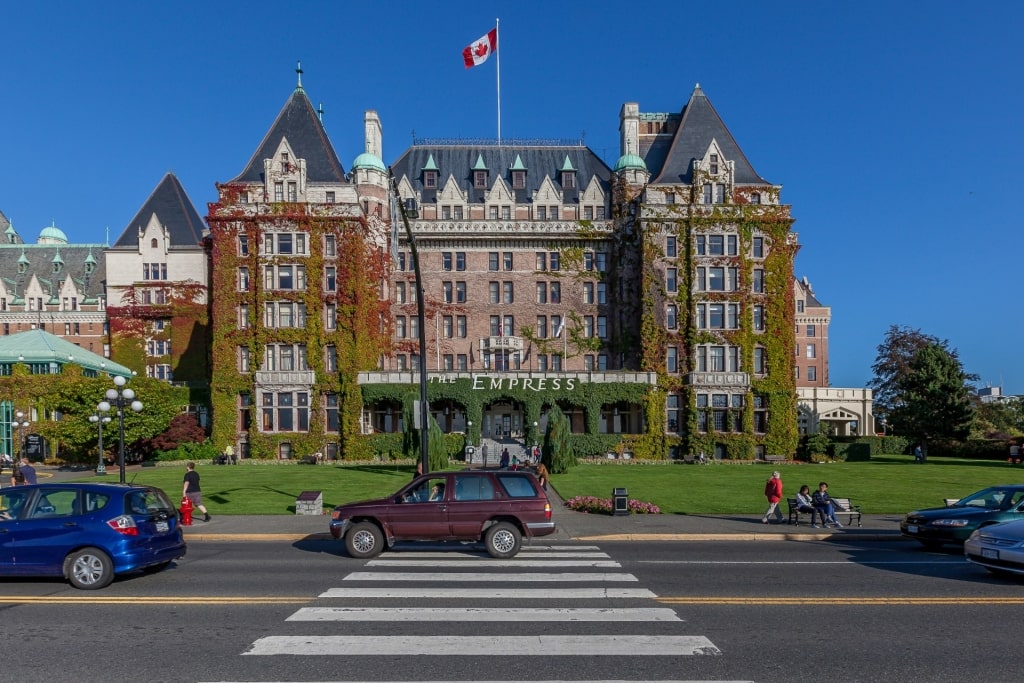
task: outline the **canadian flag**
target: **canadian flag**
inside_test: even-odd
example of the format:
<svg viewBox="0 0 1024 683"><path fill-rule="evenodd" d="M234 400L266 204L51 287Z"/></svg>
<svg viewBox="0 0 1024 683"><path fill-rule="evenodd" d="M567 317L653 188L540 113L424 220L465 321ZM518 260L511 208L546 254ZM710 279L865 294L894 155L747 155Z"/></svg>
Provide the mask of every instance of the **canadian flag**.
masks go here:
<svg viewBox="0 0 1024 683"><path fill-rule="evenodd" d="M485 62L490 55L497 50L497 28L495 28L467 47L462 52L466 69L476 66Z"/></svg>
<svg viewBox="0 0 1024 683"><path fill-rule="evenodd" d="M560 322L555 331L553 337L556 338L562 337L561 336L564 331L565 325L565 318L563 317Z"/></svg>

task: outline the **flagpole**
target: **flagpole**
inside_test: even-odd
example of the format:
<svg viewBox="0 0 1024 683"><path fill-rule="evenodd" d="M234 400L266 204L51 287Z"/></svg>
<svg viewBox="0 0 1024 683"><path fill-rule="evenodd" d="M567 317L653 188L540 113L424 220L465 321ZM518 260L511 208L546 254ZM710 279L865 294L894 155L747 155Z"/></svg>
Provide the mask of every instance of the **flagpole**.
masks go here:
<svg viewBox="0 0 1024 683"><path fill-rule="evenodd" d="M501 110L500 87L500 61L501 57L500 40L500 31L499 29L500 19L496 18L495 31L497 51L497 66L496 70L497 76L497 134L498 144L501 145Z"/></svg>

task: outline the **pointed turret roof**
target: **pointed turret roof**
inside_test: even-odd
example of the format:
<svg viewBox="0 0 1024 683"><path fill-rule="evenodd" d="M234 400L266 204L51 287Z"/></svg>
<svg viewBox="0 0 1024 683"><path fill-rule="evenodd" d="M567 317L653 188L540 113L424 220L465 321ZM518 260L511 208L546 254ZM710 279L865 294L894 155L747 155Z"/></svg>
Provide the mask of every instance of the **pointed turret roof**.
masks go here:
<svg viewBox="0 0 1024 683"><path fill-rule="evenodd" d="M230 182L264 182L264 160L274 156L282 140L286 138L296 158L306 160L307 182L347 182L342 165L325 131L318 115L300 84L292 94L242 173Z"/></svg>
<svg viewBox="0 0 1024 683"><path fill-rule="evenodd" d="M138 249L138 232L147 226L152 216L156 213L158 220L168 229L171 247L195 247L201 243L204 224L175 174L168 172L160 182L140 209L130 222L113 247Z"/></svg>
<svg viewBox="0 0 1024 683"><path fill-rule="evenodd" d="M680 115L681 119L670 148L656 180L652 184L667 183L692 183L693 159L703 159L712 140L716 140L725 158L735 162L735 184L770 184L757 174L728 129L698 84Z"/></svg>

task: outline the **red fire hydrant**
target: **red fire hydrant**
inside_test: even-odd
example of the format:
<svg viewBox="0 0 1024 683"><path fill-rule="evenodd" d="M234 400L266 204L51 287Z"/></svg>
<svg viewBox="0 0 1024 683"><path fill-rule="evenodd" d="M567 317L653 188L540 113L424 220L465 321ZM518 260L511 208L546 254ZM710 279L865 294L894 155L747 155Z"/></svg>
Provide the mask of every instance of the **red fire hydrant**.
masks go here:
<svg viewBox="0 0 1024 683"><path fill-rule="evenodd" d="M180 510L181 518L181 524L184 526L192 526L192 514L194 507L192 503L188 497L183 497Z"/></svg>

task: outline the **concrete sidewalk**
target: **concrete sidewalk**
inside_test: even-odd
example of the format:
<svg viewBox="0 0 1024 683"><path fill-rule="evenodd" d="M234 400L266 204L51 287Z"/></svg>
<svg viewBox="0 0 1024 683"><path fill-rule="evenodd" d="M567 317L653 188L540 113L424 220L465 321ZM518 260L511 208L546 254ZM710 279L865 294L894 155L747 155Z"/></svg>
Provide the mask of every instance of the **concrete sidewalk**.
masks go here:
<svg viewBox="0 0 1024 683"><path fill-rule="evenodd" d="M674 514L613 516L581 513L566 509L562 499L552 486L549 490L557 532L541 540L567 540L685 541L736 540L761 541L804 540L861 541L885 541L901 539L899 524L902 515L863 514L862 527L845 527L841 529L814 529L809 525L761 524L761 515ZM192 525L184 528L187 541L216 540L268 540L295 541L310 538L329 539L329 509L322 515L220 515L213 507L211 522L194 521ZM47 467L39 467L40 481L80 478L81 472L64 471Z"/></svg>
<svg viewBox="0 0 1024 683"><path fill-rule="evenodd" d="M706 515L698 514L609 516L583 513L567 510L557 492L549 491L557 532L541 540L567 540L682 541L737 540L760 541L805 540L862 541L883 541L900 540L899 525L900 515L864 515L861 528L856 526L839 529L815 529L807 524L761 524L761 515ZM184 530L187 540L300 540L306 538L331 538L328 530L329 512L323 515L278 515L256 516L213 515L211 522L196 521Z"/></svg>

